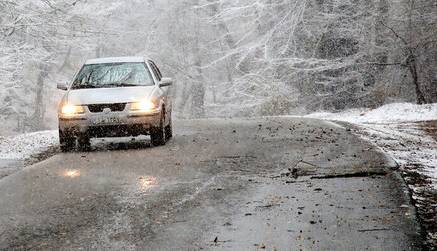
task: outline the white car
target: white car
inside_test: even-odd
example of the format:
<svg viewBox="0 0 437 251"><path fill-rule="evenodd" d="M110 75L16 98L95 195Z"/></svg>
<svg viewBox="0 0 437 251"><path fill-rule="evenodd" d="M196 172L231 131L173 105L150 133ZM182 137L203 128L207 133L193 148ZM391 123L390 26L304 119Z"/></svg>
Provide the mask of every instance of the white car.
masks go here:
<svg viewBox="0 0 437 251"><path fill-rule="evenodd" d="M168 139L172 137L172 104L168 89L172 84L172 78L163 78L158 68L152 60L139 57L121 57L119 58L107 58L88 60L77 74L70 85L58 85L58 89L67 91L61 101L58 109L60 146L62 151L69 151L75 148L77 142L80 147L89 147L91 137L123 137L145 135L150 135L152 144L156 146L165 144Z"/></svg>

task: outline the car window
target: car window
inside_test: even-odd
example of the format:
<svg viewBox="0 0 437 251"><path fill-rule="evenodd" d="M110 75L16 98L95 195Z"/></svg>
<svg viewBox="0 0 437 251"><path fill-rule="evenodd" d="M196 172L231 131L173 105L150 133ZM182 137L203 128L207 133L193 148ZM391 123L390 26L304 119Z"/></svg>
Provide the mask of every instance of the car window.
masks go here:
<svg viewBox="0 0 437 251"><path fill-rule="evenodd" d="M162 75L161 72L155 63L153 63L161 79L162 79Z"/></svg>
<svg viewBox="0 0 437 251"><path fill-rule="evenodd" d="M85 65L81 70L74 81L71 89L98 88L104 88L128 86L150 86L154 85L150 72L144 63L108 63L104 64Z"/></svg>
<svg viewBox="0 0 437 251"><path fill-rule="evenodd" d="M163 78L162 77L161 73L153 61L149 61L150 64L153 71L155 75L159 81Z"/></svg>

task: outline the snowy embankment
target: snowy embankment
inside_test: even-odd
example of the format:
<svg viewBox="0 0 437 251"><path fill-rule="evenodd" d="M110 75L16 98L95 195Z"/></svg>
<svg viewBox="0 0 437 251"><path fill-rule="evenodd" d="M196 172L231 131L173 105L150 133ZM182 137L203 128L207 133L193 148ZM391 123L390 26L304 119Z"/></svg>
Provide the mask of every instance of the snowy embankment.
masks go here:
<svg viewBox="0 0 437 251"><path fill-rule="evenodd" d="M41 154L45 152L52 147L56 146L58 143L58 135L57 131L39 131L41 132L28 133L15 136L7 137L0 137L0 161L5 160L18 160L16 161L26 160L36 155Z"/></svg>
<svg viewBox="0 0 437 251"><path fill-rule="evenodd" d="M20 170L26 166L38 161L53 150L58 144L58 135L57 131L39 131L41 132L28 133L15 136L3 137L0 136L0 178L8 176Z"/></svg>
<svg viewBox="0 0 437 251"><path fill-rule="evenodd" d="M338 113L326 113L324 112L307 115L306 117L323 119L344 121L356 124L381 123L410 122L415 122L437 120L437 104L421 105L417 105L409 103L396 103L392 104L386 105L376 109L368 109L364 108L360 109L352 109Z"/></svg>

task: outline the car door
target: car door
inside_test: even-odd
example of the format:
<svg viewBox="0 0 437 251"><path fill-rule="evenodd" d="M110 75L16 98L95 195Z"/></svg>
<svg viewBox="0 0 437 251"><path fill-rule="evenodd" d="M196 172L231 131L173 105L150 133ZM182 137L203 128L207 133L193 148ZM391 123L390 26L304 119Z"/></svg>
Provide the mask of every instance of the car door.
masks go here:
<svg viewBox="0 0 437 251"><path fill-rule="evenodd" d="M172 107L172 103L171 96L170 87L162 87L161 89L163 92L163 99L166 106L166 114L168 120L170 115L171 116ZM158 81L161 81L162 77L161 71L159 69L154 62L150 60L149 63L152 69L152 71Z"/></svg>

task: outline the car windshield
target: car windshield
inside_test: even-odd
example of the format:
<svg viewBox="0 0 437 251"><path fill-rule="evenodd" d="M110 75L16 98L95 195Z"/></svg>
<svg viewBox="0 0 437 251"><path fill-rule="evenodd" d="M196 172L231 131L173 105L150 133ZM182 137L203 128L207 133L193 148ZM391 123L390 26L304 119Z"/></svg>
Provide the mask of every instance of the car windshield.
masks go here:
<svg viewBox="0 0 437 251"><path fill-rule="evenodd" d="M136 86L152 86L154 83L149 71L144 63L106 63L104 64L99 64L85 65L81 70L74 81L71 89L101 88Z"/></svg>

